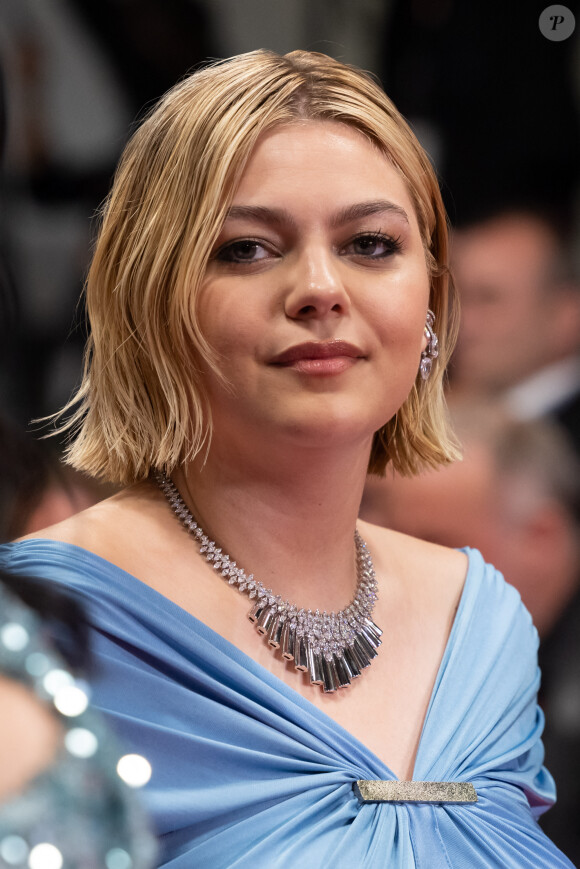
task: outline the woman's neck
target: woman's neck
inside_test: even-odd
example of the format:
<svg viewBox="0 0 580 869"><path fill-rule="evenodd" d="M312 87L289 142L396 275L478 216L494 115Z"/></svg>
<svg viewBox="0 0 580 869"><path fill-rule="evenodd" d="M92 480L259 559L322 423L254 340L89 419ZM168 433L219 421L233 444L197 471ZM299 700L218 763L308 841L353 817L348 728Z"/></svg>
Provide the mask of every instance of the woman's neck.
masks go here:
<svg viewBox="0 0 580 869"><path fill-rule="evenodd" d="M221 449L215 442L205 461L195 462L174 474L174 481L192 512L206 533L246 570L283 597L310 608L341 609L352 596L355 580L355 553L353 536L365 479L368 454L367 445L355 451L304 450L282 458L271 454L255 456L248 450L242 455Z"/></svg>

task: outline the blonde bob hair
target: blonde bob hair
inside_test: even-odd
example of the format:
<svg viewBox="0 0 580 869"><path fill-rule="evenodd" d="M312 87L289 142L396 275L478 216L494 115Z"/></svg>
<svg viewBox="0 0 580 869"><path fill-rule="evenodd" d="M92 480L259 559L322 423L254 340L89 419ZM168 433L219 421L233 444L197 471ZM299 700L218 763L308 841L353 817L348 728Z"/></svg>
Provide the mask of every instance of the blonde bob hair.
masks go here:
<svg viewBox="0 0 580 869"><path fill-rule="evenodd" d="M437 180L429 160L401 115L368 74L321 54L296 50L282 57L270 51L255 51L210 65L184 78L159 101L127 145L102 212L102 223L86 285L86 300L90 329L82 386L57 418L74 411L60 428L71 433L66 460L78 469L118 484L129 484L148 477L152 469L171 470L206 449L211 439L211 418L204 389L204 371L209 366L219 373L219 364L196 319L196 301L211 252L248 159L260 135L278 125L306 119L338 121L358 130L382 151L404 178L415 208L431 280L430 306L435 314L441 352L427 383L418 376L406 402L374 437L368 472L382 474L388 462L405 475L456 459L455 443L447 425L442 380L456 330L456 305L447 271L447 223Z"/></svg>

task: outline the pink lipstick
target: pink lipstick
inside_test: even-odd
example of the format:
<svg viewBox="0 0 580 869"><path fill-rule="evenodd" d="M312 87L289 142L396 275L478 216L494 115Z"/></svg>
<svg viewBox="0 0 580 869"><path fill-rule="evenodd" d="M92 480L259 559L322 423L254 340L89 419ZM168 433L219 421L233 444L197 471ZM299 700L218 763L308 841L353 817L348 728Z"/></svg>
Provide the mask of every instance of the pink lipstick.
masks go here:
<svg viewBox="0 0 580 869"><path fill-rule="evenodd" d="M351 367L360 359L364 358L364 353L360 348L348 342L341 340L330 340L332 341L307 342L292 346L274 357L269 363L278 366L291 368L302 373L318 375L329 375L341 373Z"/></svg>

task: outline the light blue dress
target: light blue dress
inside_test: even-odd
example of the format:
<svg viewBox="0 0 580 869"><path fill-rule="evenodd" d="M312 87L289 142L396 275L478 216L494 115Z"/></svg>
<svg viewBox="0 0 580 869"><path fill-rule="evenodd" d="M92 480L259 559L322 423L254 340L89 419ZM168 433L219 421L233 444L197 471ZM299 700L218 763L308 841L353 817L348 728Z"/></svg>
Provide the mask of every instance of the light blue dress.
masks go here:
<svg viewBox="0 0 580 869"><path fill-rule="evenodd" d="M43 577L77 591L90 615L98 664L92 701L110 717L126 744L149 759L154 771L144 794L162 842L162 865L176 869L321 869L383 869L511 869L572 867L571 863L546 837L535 820L554 800L554 782L542 766L542 714L538 707L537 634L517 592L473 550L468 550L469 568L461 601L433 690L416 759L414 780L473 782L479 799L473 804L360 803L352 787L357 779L396 779L391 770L366 747L314 705L195 618L134 577L90 552L59 542L34 540L0 547L0 565L18 573Z"/></svg>

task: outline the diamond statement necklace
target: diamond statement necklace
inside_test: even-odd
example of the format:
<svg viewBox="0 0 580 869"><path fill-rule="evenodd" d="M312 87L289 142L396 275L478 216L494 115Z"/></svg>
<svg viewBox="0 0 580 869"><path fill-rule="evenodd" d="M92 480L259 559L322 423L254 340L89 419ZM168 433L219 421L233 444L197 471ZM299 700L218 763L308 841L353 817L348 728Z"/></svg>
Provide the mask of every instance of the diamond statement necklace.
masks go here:
<svg viewBox="0 0 580 869"><path fill-rule="evenodd" d="M377 583L373 563L365 543L356 530L354 535L357 561L357 588L353 599L349 605L338 612L325 612L306 610L284 600L238 566L214 541L210 540L196 521L170 478L159 472L155 472L154 478L175 514L198 545L199 551L223 579L251 599L253 603L248 615L259 634L263 635L274 652L278 649L284 659L293 663L296 670L307 673L312 684L320 686L324 692L330 693L347 686L376 658L382 632L371 618L377 597Z"/></svg>

